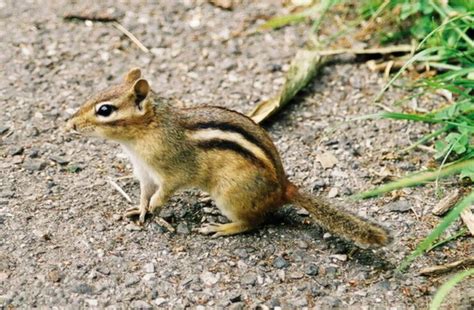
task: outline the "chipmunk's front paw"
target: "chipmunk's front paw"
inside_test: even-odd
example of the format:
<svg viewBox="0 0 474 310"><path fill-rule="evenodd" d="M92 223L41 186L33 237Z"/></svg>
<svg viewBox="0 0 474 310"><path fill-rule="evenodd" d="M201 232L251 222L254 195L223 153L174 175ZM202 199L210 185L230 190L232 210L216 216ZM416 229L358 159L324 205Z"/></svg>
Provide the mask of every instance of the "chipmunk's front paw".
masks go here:
<svg viewBox="0 0 474 310"><path fill-rule="evenodd" d="M137 207L132 207L126 210L125 215L125 217L131 218L139 216L139 221L140 223L144 223L145 222L145 218L147 213L147 209L140 206L135 206Z"/></svg>

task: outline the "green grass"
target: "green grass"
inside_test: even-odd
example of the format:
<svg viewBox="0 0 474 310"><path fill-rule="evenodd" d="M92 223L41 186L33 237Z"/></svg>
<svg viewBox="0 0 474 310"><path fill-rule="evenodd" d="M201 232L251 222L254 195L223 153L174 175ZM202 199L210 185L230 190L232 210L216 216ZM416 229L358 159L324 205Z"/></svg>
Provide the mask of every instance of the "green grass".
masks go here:
<svg viewBox="0 0 474 310"><path fill-rule="evenodd" d="M411 58L398 58L406 61L404 66L396 73L374 98L373 102L382 100L385 92L393 86L404 87L407 91L416 90L415 94L400 102L400 107L411 98L430 95L429 93L441 92L450 94L452 99L436 110L426 113L401 112L397 113L381 113L358 118L383 118L401 121L422 122L431 124L432 131L402 151L407 154L423 144L434 149L434 161L439 165L436 169L417 173L354 196L358 198L367 198L405 187L423 185L433 181L438 187L438 179L457 176L463 184L474 182L474 39L474 0L452 0L443 2L432 0L365 0L361 1L321 0L298 13L272 18L261 29L274 29L298 22L311 21L310 38L316 37L315 47L320 48L334 42L342 36L358 30L368 32L368 45L413 43L416 48ZM415 258L440 245L455 239L442 237L447 228L458 218L461 211L474 201L474 192L472 188L456 207L442 219L440 223L416 248L399 266L399 270L406 270ZM318 33L323 27L322 18L328 19L336 4L350 4L358 9L355 19L345 21L345 27L321 42ZM426 67L437 70L435 76L412 81L408 78L400 80L413 64L422 64ZM303 79L305 84L310 79ZM458 237L465 234L457 233Z"/></svg>
<svg viewBox="0 0 474 310"><path fill-rule="evenodd" d="M454 287L457 284L463 280L469 277L474 275L474 268L471 268L464 271L460 272L455 275L441 286L438 290L433 299L430 305L430 310L435 310L440 309L444 299Z"/></svg>
<svg viewBox="0 0 474 310"><path fill-rule="evenodd" d="M431 144L435 149L434 159L440 164L438 169L409 176L357 195L358 198L368 198L400 188L425 184L446 177L457 175L465 182L474 182L474 98L473 94L474 84L474 42L471 38L474 32L474 1L449 1L446 6L432 0L417 1L401 0L382 1L378 0L368 0L363 2L359 13L368 18L375 12L388 21L388 27L383 27L375 34L382 43L394 43L412 40L419 42L415 53L381 90L374 99L374 101L382 99L384 93L399 80L412 63L422 63L438 70L438 75L401 86L408 89L421 88L425 94L442 90L451 93L454 101L438 110L427 113L381 113L367 117L422 122L433 124L433 131L402 151L408 152L423 144ZM399 270L406 270L414 259L432 248L435 241L439 239L453 221L458 218L461 210L474 201L474 194L472 190L440 223L399 266Z"/></svg>

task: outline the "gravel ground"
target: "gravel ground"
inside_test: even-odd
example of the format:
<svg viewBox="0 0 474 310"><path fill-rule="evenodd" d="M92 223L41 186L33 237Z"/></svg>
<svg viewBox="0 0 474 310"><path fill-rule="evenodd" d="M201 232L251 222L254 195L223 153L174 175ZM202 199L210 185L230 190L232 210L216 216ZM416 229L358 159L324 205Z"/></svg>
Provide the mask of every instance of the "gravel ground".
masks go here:
<svg viewBox="0 0 474 310"><path fill-rule="evenodd" d="M439 222L429 211L437 200L434 186L399 191L394 195L355 203L348 200L348 195L423 168L431 156L420 150L401 158L394 150L407 146L429 130L427 125L382 120L345 122L352 117L381 111L369 102L383 84L382 76L369 71L364 64L345 59L328 66L294 103L266 125L280 152L290 179L308 190L330 198L334 203L386 226L393 233L394 243L376 251L359 249L311 224L306 214L290 207L283 209L267 226L254 233L212 240L191 231L202 223L225 220L206 196L197 191L189 191L175 196L160 215L177 229L173 234L151 220L143 228L121 217L130 205L107 181L112 177L137 202L139 185L130 177L131 167L118 146L96 139L70 137L61 130L66 120L90 94L117 81L131 67L140 66L156 92L179 98L182 105L191 106L206 104L219 105L246 112L257 102L273 95L283 82L283 77L293 54L304 42L306 26L301 25L267 33L245 36L237 34L262 17L285 12L279 1L248 1L227 12L202 1L164 1L154 4L120 1L0 1L0 66L3 76L0 80L0 157L0 308L22 308L52 306L135 308L222 308L239 309L260 307L307 308L425 308L436 289L446 278L427 278L417 275L419 268L453 261L474 252L472 239L462 238L434 250L414 263L410 272L398 275L392 268ZM63 20L62 15L88 8L115 16L152 51L146 55L110 23ZM467 309L474 301L473 283L465 283L449 297L450 307ZM334 167L324 168L319 161L323 153L331 154L338 160ZM388 93L383 104L390 105L403 94L399 89ZM432 103L419 101L420 108ZM449 191L451 181L443 184Z"/></svg>

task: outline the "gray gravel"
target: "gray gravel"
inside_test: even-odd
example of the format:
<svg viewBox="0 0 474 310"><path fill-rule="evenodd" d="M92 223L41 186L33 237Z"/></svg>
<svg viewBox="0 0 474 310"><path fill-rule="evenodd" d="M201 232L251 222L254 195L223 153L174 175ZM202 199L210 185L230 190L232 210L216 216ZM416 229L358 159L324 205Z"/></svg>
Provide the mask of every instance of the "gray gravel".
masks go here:
<svg viewBox="0 0 474 310"><path fill-rule="evenodd" d="M214 239L192 232L204 222L220 222L225 220L202 193L190 191L176 195L160 215L177 229L174 234L151 220L142 228L122 218L123 211L131 205L107 183L108 177L115 178L136 203L139 193L138 183L128 177L132 168L117 145L84 137L71 137L62 131L65 121L90 94L117 81L131 67L140 66L156 91L164 95L177 97L184 106L214 104L246 112L258 101L272 96L281 85L291 57L304 42L306 26L300 25L262 34L234 36L238 31L262 22L258 17L286 13L279 1L247 1L228 11L211 6L205 1L164 1L154 4L131 4L125 1L43 1L0 1L0 66L3 76L0 80L0 172L0 308L60 307L165 308L224 308L237 309L277 307L284 309L315 307L424 308L443 279L418 277L416 270L422 267L451 261L473 252L472 239L458 239L416 260L410 272L402 275L394 273L393 268L439 220L429 212L437 200L435 187L400 190L397 195L355 203L348 200L348 195L370 188L391 178L424 168L431 155L417 150L405 158L393 152L407 146L429 130L425 125L380 120L347 122L352 117L381 111L370 100L384 83L381 75L368 71L365 64L347 60L326 67L318 78L286 109L266 125L280 152L290 179L310 191L328 197L348 210L373 219L393 232L394 242L386 248L375 251L358 249L311 224L304 212L285 207L267 226L250 234ZM63 13L79 11L86 8L114 15L152 51L146 55L110 23L62 20ZM472 302L473 287L466 285L449 299L451 304ZM317 158L322 152L331 152L339 163L324 170ZM390 105L404 94L395 89L385 96L383 104ZM424 107L442 99L417 102ZM403 196L403 203L396 202L398 196Z"/></svg>

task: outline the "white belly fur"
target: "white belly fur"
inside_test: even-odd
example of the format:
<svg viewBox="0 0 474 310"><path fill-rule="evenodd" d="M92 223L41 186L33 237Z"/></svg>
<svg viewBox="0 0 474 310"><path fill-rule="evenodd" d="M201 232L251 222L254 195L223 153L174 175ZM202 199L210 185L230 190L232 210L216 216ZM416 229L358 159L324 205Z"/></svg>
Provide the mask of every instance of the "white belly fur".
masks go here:
<svg viewBox="0 0 474 310"><path fill-rule="evenodd" d="M141 182L148 183L153 183L158 186L160 186L162 182L161 176L157 173L145 162L140 158L132 148L126 145L122 144L122 148L129 158L132 164L135 177Z"/></svg>

